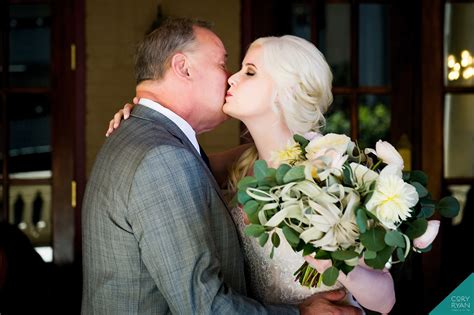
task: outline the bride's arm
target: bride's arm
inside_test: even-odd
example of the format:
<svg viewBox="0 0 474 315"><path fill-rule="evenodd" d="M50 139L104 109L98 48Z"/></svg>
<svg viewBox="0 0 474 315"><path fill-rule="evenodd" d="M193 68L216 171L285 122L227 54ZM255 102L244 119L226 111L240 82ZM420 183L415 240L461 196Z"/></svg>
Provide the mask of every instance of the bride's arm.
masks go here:
<svg viewBox="0 0 474 315"><path fill-rule="evenodd" d="M228 172L231 166L246 149L250 147L251 144L244 144L225 151L211 154L209 154L209 160L212 172L218 184L222 187L227 181L228 176ZM133 108L138 102L138 98L134 96L133 104L128 103L124 105L123 109L121 109L117 112L109 123L108 129L106 133L107 137L115 131L120 125L122 120L128 119Z"/></svg>
<svg viewBox="0 0 474 315"><path fill-rule="evenodd" d="M344 273L340 272L338 279L344 286L356 299L360 305L368 309L385 314L390 312L394 305L396 300L395 295L393 279L390 273L387 269L381 270L376 270L369 267L361 260L358 265L346 276ZM331 264L330 260L318 260L306 255L305 260L318 270L318 272L324 272Z"/></svg>

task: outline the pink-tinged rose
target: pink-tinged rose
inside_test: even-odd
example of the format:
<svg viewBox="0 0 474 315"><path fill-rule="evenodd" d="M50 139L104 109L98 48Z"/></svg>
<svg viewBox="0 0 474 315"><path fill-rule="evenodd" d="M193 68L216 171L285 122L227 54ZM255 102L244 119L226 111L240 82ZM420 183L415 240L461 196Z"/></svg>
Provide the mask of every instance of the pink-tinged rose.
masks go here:
<svg viewBox="0 0 474 315"><path fill-rule="evenodd" d="M316 138L321 137L322 137L322 134L321 134L317 132L311 132L313 131L309 132L308 132L304 134L304 138L310 141Z"/></svg>
<svg viewBox="0 0 474 315"><path fill-rule="evenodd" d="M413 243L416 248L423 249L427 247L433 242L437 235L439 230L440 222L439 220L429 220L428 223L427 229L424 234L414 240Z"/></svg>

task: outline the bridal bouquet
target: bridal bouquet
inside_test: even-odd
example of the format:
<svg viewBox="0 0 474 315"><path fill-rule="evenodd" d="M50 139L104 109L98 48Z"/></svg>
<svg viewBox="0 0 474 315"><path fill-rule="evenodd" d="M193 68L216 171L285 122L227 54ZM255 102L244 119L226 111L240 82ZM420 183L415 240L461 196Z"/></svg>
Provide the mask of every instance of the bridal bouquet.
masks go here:
<svg viewBox="0 0 474 315"><path fill-rule="evenodd" d="M362 258L369 267L382 270L387 263L403 262L411 251L428 252L439 228L439 221L427 221L437 210L444 217L454 217L459 210L459 203L452 197L446 197L435 203L426 188L427 176L421 171L403 172L403 158L389 142L378 141L375 149L361 149L345 135L335 134L311 134L305 136L295 135L294 140L284 151L274 153L275 168L268 167L266 161L258 160L254 166L254 176L247 176L238 183L237 199L251 222L245 229L245 233L258 239L261 247L270 241L272 245L271 258L281 241L276 230L281 229L286 240L294 250L304 256L311 255L318 259L330 259L333 265L321 274L305 262L294 274L302 285L312 287L319 286L321 282L330 287L336 282L340 270L347 275Z"/></svg>

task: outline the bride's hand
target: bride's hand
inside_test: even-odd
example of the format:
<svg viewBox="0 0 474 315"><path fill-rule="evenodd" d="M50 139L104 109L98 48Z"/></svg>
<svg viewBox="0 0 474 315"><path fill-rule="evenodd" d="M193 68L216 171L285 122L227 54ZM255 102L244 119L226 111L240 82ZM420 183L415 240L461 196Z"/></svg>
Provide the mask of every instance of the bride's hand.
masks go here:
<svg viewBox="0 0 474 315"><path fill-rule="evenodd" d="M106 137L113 133L114 130L118 128L121 122L122 118L125 120L128 119L133 108L138 102L138 98L134 96L133 100L133 104L128 103L124 105L124 108L119 110L113 117L113 118L109 123L109 127L106 133Z"/></svg>

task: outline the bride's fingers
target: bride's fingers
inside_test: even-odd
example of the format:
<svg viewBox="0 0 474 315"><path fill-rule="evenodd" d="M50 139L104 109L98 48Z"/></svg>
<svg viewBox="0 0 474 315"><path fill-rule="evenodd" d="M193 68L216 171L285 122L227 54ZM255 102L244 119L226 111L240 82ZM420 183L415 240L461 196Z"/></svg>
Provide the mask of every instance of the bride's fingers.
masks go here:
<svg viewBox="0 0 474 315"><path fill-rule="evenodd" d="M138 97L134 97L133 100L133 104L136 104L134 105L138 104L139 100L139 98Z"/></svg>
<svg viewBox="0 0 474 315"><path fill-rule="evenodd" d="M107 131L106 132L106 137L107 137L113 132L114 128L113 127L114 121L113 119L109 122L109 126Z"/></svg>
<svg viewBox="0 0 474 315"><path fill-rule="evenodd" d="M113 121L114 121L113 127L115 130L119 126L122 119L124 115L124 111L125 110L121 109L114 115Z"/></svg>
<svg viewBox="0 0 474 315"><path fill-rule="evenodd" d="M136 103L132 104L128 103L124 106L123 111L123 119L125 120L129 118L131 111L135 105L134 104ZM134 100L135 102L135 97Z"/></svg>

